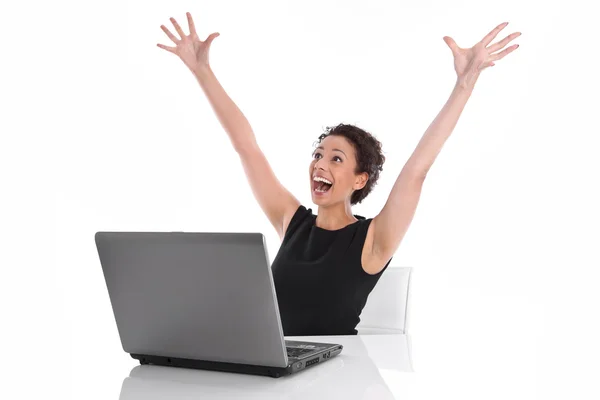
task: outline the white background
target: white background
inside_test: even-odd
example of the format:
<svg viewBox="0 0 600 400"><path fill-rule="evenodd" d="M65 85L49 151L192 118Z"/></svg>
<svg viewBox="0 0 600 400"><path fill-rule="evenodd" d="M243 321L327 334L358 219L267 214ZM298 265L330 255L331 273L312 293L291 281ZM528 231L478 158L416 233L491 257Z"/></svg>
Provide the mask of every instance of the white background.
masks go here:
<svg viewBox="0 0 600 400"><path fill-rule="evenodd" d="M518 30L520 48L484 71L454 131L428 174L415 217L391 265L414 267L409 329L415 346L415 368L435 359L435 347L419 346L446 332L464 331L471 339L462 350L502 358L506 344L486 341L487 333L501 331L524 347L523 360L513 360L516 371L523 362L532 367L522 381L528 398L597 398L600 358L599 229L598 158L598 16L587 1L322 1L134 1L122 2L23 2L2 4L1 115L1 291L4 394L19 389L9 397L82 398L86 381L72 382L88 362L124 358L92 236L100 230L263 232L272 261L279 247L278 237L252 195L239 159L194 77L176 56L156 47L156 43L173 45L160 28L173 16L188 33L185 11L191 11L201 40L218 31L209 56L214 73L253 126L258 141L280 181L307 207L311 207L308 170L313 143L326 126L350 122L374 134L382 143L387 160L377 187L353 212L371 218L381 210L397 176L422 135L450 95L455 79L451 51L441 38L451 35L461 47L470 47L501 22L510 21L494 42ZM110 383L93 389L98 398L117 398L122 372ZM436 361L451 368L462 368L461 359Z"/></svg>

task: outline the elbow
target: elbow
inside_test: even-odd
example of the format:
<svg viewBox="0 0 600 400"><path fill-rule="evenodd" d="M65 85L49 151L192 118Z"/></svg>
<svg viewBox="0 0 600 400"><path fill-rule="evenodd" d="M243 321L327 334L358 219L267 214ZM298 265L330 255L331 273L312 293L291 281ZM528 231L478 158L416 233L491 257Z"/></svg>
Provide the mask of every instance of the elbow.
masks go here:
<svg viewBox="0 0 600 400"><path fill-rule="evenodd" d="M416 167L412 166L411 167L407 166L405 166L402 170L401 174L415 180L424 180L426 177L429 170L429 168Z"/></svg>

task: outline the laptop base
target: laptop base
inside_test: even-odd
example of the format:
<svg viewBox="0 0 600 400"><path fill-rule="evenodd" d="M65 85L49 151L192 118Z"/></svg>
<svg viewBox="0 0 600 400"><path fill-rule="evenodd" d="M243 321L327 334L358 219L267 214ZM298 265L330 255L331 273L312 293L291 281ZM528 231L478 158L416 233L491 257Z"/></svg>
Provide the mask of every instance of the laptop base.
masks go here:
<svg viewBox="0 0 600 400"><path fill-rule="evenodd" d="M320 352L299 360L291 358L288 367L274 367L254 365L189 359L150 355L134 354L130 354L132 358L136 359L143 365L153 365L197 369L238 373L254 375L268 376L277 378L291 374L318 364L325 361L331 357L338 355L342 350L343 346L338 345L327 352Z"/></svg>
<svg viewBox="0 0 600 400"><path fill-rule="evenodd" d="M256 375L269 376L277 378L293 373L293 366L283 367L270 367L264 366L243 364L220 362L169 357L137 354L131 354L131 357L138 360L143 365L147 364L163 366L209 370L225 372L231 372Z"/></svg>

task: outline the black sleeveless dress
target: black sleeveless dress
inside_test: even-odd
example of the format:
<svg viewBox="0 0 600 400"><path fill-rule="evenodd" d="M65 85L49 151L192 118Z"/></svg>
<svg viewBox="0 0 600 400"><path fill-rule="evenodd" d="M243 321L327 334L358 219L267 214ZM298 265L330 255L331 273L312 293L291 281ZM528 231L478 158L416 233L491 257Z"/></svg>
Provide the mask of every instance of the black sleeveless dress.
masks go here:
<svg viewBox="0 0 600 400"><path fill-rule="evenodd" d="M366 303L369 294L391 261L391 258L380 273L371 275L364 271L361 264L362 251L368 228L372 219L354 215L359 220L339 230L326 230L316 226L316 218L311 209L300 205L290 222L279 250L271 265L283 330L285 336L326 335L356 335L361 312Z"/></svg>

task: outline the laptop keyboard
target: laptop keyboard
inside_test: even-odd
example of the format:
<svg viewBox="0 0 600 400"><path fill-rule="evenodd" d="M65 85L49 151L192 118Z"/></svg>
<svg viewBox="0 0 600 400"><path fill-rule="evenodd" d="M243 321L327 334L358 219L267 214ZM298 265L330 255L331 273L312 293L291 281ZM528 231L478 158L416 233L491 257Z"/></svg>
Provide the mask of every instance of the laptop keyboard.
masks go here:
<svg viewBox="0 0 600 400"><path fill-rule="evenodd" d="M287 356L290 357L298 357L302 355L308 353L313 352L316 350L312 348L302 348L286 347L287 351Z"/></svg>

